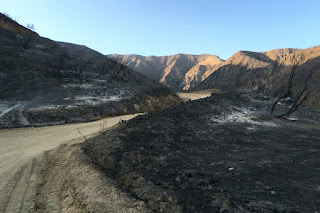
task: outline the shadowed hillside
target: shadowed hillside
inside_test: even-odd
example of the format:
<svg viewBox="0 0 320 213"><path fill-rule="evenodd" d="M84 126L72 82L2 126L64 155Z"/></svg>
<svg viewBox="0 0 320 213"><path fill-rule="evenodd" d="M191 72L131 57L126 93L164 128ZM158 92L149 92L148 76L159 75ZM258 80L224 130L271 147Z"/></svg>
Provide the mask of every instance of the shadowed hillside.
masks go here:
<svg viewBox="0 0 320 213"><path fill-rule="evenodd" d="M41 37L1 14L0 21L0 127L32 126L36 125L59 124L97 119L106 116L140 112L166 106L177 102L179 98L159 83L99 53L84 46L58 42ZM160 93L162 97L169 97L168 101L157 102ZM148 90L155 89L155 99ZM149 102L145 104L147 98Z"/></svg>

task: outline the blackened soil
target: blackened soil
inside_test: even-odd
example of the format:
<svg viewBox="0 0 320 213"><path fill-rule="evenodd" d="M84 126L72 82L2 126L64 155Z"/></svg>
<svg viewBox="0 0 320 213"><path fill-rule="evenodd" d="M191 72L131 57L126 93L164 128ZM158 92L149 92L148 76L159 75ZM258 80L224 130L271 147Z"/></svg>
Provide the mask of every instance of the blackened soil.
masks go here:
<svg viewBox="0 0 320 213"><path fill-rule="evenodd" d="M115 179L124 190L147 203L151 210L159 212L312 212L320 211L320 112L313 109L304 107L294 115L299 121L291 121L284 119L276 119L266 115L272 101L258 99L255 95L243 92L216 95L201 100L185 102L161 111L152 112L122 124L116 128L104 133L84 144L84 149L91 158L105 170L106 175ZM245 115L251 119L244 121L235 119L222 121L217 120L225 118L239 109L245 109L250 112Z"/></svg>

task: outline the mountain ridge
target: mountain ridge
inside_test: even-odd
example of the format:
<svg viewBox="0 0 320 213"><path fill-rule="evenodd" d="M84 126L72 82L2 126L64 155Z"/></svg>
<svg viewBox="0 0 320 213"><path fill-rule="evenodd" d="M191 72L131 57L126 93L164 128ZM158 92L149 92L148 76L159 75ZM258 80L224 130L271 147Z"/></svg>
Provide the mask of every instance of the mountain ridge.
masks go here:
<svg viewBox="0 0 320 213"><path fill-rule="evenodd" d="M167 86L175 90L186 90L195 85L205 77L211 74L214 66L219 64L224 61L217 56L206 54L195 55L189 54L180 54L176 54L168 56L144 56L135 54L127 55L118 55L120 54L107 55L110 57L116 57L119 62L126 64L130 67L143 74L153 79L158 81Z"/></svg>
<svg viewBox="0 0 320 213"><path fill-rule="evenodd" d="M315 88L320 85L320 46L303 49L296 49L290 48L280 49L276 49L265 52L259 52L239 51L224 62L213 73L194 88L196 90L210 89L213 88L224 90L228 90L242 88L264 93L273 96L281 95L283 88L287 86L288 78L293 66L297 66L297 69L293 83L294 84L293 88L296 93L304 86L303 83L307 80L309 88ZM320 92L318 88L309 99L307 103L312 106L316 107L320 107Z"/></svg>

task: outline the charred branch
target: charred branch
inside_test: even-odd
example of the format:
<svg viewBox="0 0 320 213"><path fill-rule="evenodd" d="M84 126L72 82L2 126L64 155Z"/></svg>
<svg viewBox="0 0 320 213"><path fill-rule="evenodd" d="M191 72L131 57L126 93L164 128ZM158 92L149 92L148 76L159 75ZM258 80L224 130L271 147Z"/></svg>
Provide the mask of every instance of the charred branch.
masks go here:
<svg viewBox="0 0 320 213"><path fill-rule="evenodd" d="M296 97L294 97L293 86L293 80L296 74L296 70L297 70L299 64L297 62L292 68L291 72L290 72L286 90L283 93L273 104L271 108L271 112L270 112L274 117L281 118L287 116L288 116L298 109L312 94L316 89L320 88L320 86L318 87L313 88L309 88L309 83L311 80L311 75L306 76L304 82L300 87L300 91L296 93ZM287 99L288 98L293 99L294 101L288 110L287 110L283 113L282 113L275 115L275 110L280 101Z"/></svg>

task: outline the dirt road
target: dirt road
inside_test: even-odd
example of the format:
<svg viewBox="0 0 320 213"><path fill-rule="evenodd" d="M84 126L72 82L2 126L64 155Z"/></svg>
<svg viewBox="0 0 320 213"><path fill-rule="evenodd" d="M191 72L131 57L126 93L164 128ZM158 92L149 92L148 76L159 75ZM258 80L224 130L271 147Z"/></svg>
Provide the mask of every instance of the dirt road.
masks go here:
<svg viewBox="0 0 320 213"><path fill-rule="evenodd" d="M93 122L58 126L52 126L33 128L27 128L0 130L0 212L29 212L33 205L35 192L37 183L36 176L36 170L41 166L41 162L45 156L49 155L48 150L52 150L62 144L78 143L84 140L83 136L88 137L92 136L99 132L116 124L120 121L131 119L139 114L127 115L110 118ZM179 93L181 98L193 100L206 97L210 94L208 93Z"/></svg>
<svg viewBox="0 0 320 213"><path fill-rule="evenodd" d="M178 94L182 100L195 100L208 97L211 95L211 91L209 90L205 91L201 91L186 93L182 92L178 93Z"/></svg>
<svg viewBox="0 0 320 213"><path fill-rule="evenodd" d="M30 182L35 178L34 170L39 160L38 157L47 150L53 149L62 144L74 141L84 140L80 133L87 137L91 136L106 128L110 127L116 124L121 120L128 120L138 115L139 114L114 117L88 123L75 124L59 126L52 126L36 128L28 128L1 130L0 135L0 212L18 212L25 211L24 204L25 206L24 200L28 195L30 188Z"/></svg>

